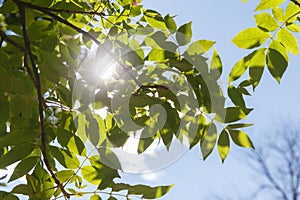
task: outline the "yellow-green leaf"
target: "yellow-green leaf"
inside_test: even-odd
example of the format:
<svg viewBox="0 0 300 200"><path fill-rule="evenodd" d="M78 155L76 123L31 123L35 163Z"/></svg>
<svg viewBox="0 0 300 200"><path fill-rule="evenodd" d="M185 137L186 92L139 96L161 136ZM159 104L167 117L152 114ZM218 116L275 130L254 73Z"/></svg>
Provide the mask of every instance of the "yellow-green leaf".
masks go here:
<svg viewBox="0 0 300 200"><path fill-rule="evenodd" d="M269 71L274 78L280 83L281 78L285 71L288 65L288 63L284 57L281 53L274 49L269 49L267 55L267 64Z"/></svg>
<svg viewBox="0 0 300 200"><path fill-rule="evenodd" d="M271 38L271 37L270 33L265 32L260 29L256 27L254 28L248 28L238 33L232 40L233 43L240 48L249 49L260 46L265 42L267 38Z"/></svg>
<svg viewBox="0 0 300 200"><path fill-rule="evenodd" d="M265 12L263 13L261 13L257 15L255 15L255 20L258 27L268 31L271 32L275 31L279 26L278 24L271 15Z"/></svg>
<svg viewBox="0 0 300 200"><path fill-rule="evenodd" d="M199 40L194 42L190 45L189 46L187 50L188 55L200 55L207 52L215 43L214 41L206 40Z"/></svg>
<svg viewBox="0 0 300 200"><path fill-rule="evenodd" d="M283 28L279 30L276 36L277 36L277 40L283 44L289 52L295 55L299 54L298 53L298 43L296 37L287 30L284 28Z"/></svg>
<svg viewBox="0 0 300 200"><path fill-rule="evenodd" d="M192 22L190 22L185 24L184 24L178 28L177 32L176 33L176 39L179 45L182 46L186 45L187 44L191 41L192 35L192 30L191 28Z"/></svg>
<svg viewBox="0 0 300 200"><path fill-rule="evenodd" d="M286 1L284 0L261 0L259 4L256 8L255 10L257 11L261 10L265 10L279 5L283 3L284 2Z"/></svg>
<svg viewBox="0 0 300 200"><path fill-rule="evenodd" d="M254 146L252 142L246 133L242 131L238 130L229 130L230 135L234 143L239 146L248 148L250 147L254 149Z"/></svg>
<svg viewBox="0 0 300 200"><path fill-rule="evenodd" d="M220 135L218 139L218 150L221 160L222 158L222 163L223 163L227 156L229 152L230 148L230 143L228 134L226 130L223 130Z"/></svg>

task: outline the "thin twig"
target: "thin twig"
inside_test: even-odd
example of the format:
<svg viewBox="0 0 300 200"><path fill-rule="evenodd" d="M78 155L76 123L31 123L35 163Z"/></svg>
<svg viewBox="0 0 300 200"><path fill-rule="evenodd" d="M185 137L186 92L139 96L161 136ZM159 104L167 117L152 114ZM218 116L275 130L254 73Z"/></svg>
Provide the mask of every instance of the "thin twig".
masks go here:
<svg viewBox="0 0 300 200"><path fill-rule="evenodd" d="M94 41L97 45L100 45L100 41L96 40L98 39L94 37L94 36L87 32L74 25L68 21L62 18L55 14L54 14L46 8L41 7L32 5L22 1L18 1L19 4L28 8L34 9L39 11L47 15L52 17L54 19L72 28L78 32L79 33L80 33Z"/></svg>
<svg viewBox="0 0 300 200"><path fill-rule="evenodd" d="M41 151L43 156L43 160L49 172L57 185L60 189L64 196L65 196L68 200L70 195L66 192L63 186L57 178L51 167L51 166L47 157L46 140L45 126L44 122L43 97L40 78L39 72L37 67L35 63L35 57L32 52L31 50L31 46L29 38L27 32L26 27L25 8L18 0L14 0L14 2L18 5L21 18L21 22L24 41L26 51L25 60L24 58L25 67L29 67L28 64L27 56L29 57L33 71L35 78L35 86L37 91L38 99L38 105L40 122L41 138Z"/></svg>
<svg viewBox="0 0 300 200"><path fill-rule="evenodd" d="M102 12L92 11L80 11L74 10L62 9L48 8L39 6L25 2L21 1L20 3L22 3L25 7L37 10L46 10L50 12L64 13L71 14L88 14L101 16L105 16L106 15Z"/></svg>
<svg viewBox="0 0 300 200"><path fill-rule="evenodd" d="M6 34L4 31L0 30L0 35L3 40L11 44L22 51L25 51L25 48L21 46L13 40L7 35Z"/></svg>

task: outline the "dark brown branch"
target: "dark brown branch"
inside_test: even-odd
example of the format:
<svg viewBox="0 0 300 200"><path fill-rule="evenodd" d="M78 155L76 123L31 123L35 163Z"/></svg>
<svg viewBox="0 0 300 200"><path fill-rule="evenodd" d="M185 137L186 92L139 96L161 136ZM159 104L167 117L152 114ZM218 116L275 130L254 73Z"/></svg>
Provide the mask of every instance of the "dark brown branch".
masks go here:
<svg viewBox="0 0 300 200"><path fill-rule="evenodd" d="M25 48L21 46L13 40L10 38L8 37L10 36L6 35L4 31L0 30L0 35L3 40L11 44L22 51L25 51Z"/></svg>
<svg viewBox="0 0 300 200"><path fill-rule="evenodd" d="M291 2L292 2L299 7L300 7L300 3L296 0L291 0Z"/></svg>
<svg viewBox="0 0 300 200"><path fill-rule="evenodd" d="M27 54L26 49L18 44L13 40L6 35L5 32L4 32L0 30L1 41L2 40L6 41L8 42L17 48L23 51L24 51L24 66L30 77L34 84L35 86L36 82L36 81L34 77L33 73L28 65L27 58ZM1 44L0 46L1 48Z"/></svg>
<svg viewBox="0 0 300 200"><path fill-rule="evenodd" d="M50 12L64 13L71 14L88 14L93 15L104 16L106 15L102 12L92 11L78 11L74 10L62 9L48 8L42 7L25 2L19 2L22 3L25 7L37 10L46 10Z"/></svg>
<svg viewBox="0 0 300 200"><path fill-rule="evenodd" d="M18 0L14 0L14 2L18 5L20 14L21 16L21 22L24 41L26 51L25 60L24 58L25 67L27 66L28 68L28 62L27 57L29 57L32 67L36 82L35 85L37 91L38 99L38 105L40 122L41 138L41 149L43 157L43 160L49 172L57 185L63 194L66 198L69 198L69 195L65 190L63 186L58 179L57 179L55 174L52 169L47 157L46 142L46 137L44 119L43 101L43 97L39 72L37 67L35 63L35 57L32 52L31 50L31 46L29 38L26 29L26 22L25 9L22 5Z"/></svg>
<svg viewBox="0 0 300 200"><path fill-rule="evenodd" d="M54 14L46 8L41 7L32 5L24 2L15 0L19 3L17 4L19 4L28 8L34 9L39 11L47 15L52 17L54 19L74 29L75 30L79 33L80 33L94 41L97 45L100 45L100 42L94 36L87 32L76 26L64 19L55 14ZM32 7L33 6L35 7Z"/></svg>

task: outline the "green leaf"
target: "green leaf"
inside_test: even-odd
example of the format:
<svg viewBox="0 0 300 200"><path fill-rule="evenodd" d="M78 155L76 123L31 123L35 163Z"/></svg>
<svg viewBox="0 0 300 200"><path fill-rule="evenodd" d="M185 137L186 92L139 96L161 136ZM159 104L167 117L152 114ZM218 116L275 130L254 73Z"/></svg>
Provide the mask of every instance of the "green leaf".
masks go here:
<svg viewBox="0 0 300 200"><path fill-rule="evenodd" d="M176 33L176 40L180 46L183 46L187 44L191 41L192 36L192 32L191 25L192 27L192 22L190 22L185 24L184 24L178 28L178 29Z"/></svg>
<svg viewBox="0 0 300 200"><path fill-rule="evenodd" d="M59 163L65 167L71 169L75 169L79 167L80 165L80 163L78 159L74 154L67 150L54 146L50 146L49 149L52 154L54 158L56 158Z"/></svg>
<svg viewBox="0 0 300 200"><path fill-rule="evenodd" d="M35 146L34 144L26 143L25 144L21 144L13 147L10 151L1 157L0 158L0 169L6 169L4 168L16 162L25 158L26 157L34 150Z"/></svg>
<svg viewBox="0 0 300 200"><path fill-rule="evenodd" d="M207 130L200 143L200 146L202 154L203 160L205 160L212 152L216 142L217 138L217 132L216 125L214 123L210 123L212 124L209 124Z"/></svg>
<svg viewBox="0 0 300 200"><path fill-rule="evenodd" d="M283 45L283 44L278 41L274 39L273 39L271 43L269 48L272 49L273 49L277 51L284 57L287 62L289 61L288 53L286 48Z"/></svg>
<svg viewBox="0 0 300 200"><path fill-rule="evenodd" d="M265 42L267 38L271 38L271 37L270 33L265 32L258 28L248 28L238 33L232 40L232 41L236 46L240 48L249 49L254 48L260 46Z"/></svg>
<svg viewBox="0 0 300 200"><path fill-rule="evenodd" d="M99 195L95 194L91 196L90 199L91 200L102 200L102 199Z"/></svg>
<svg viewBox="0 0 300 200"><path fill-rule="evenodd" d="M16 186L12 189L11 193L20 194L26 195L30 195L34 193L32 187L29 185L21 184Z"/></svg>
<svg viewBox="0 0 300 200"><path fill-rule="evenodd" d="M214 41L206 40L199 40L194 42L188 46L187 51L188 55L200 55L206 53L215 43Z"/></svg>
<svg viewBox="0 0 300 200"><path fill-rule="evenodd" d="M234 143L239 146L248 148L250 147L254 149L253 143L252 142L245 132L238 130L229 130L230 135Z"/></svg>
<svg viewBox="0 0 300 200"><path fill-rule="evenodd" d="M290 1L287 7L286 6L286 10L283 18L286 23L287 24L295 21L297 18L299 14L300 9L299 6L294 3Z"/></svg>
<svg viewBox="0 0 300 200"><path fill-rule="evenodd" d="M263 13L259 13L261 14L255 15L255 17L256 23L258 27L269 32L272 32L276 30L279 26L278 24L271 15L265 12Z"/></svg>
<svg viewBox="0 0 300 200"><path fill-rule="evenodd" d="M226 108L225 124L226 123L234 122L239 120L247 118L246 117L246 115L240 107L230 107Z"/></svg>
<svg viewBox="0 0 300 200"><path fill-rule="evenodd" d="M236 88L232 85L229 85L227 92L228 92L228 96L229 96L231 100L236 106L245 107L245 103L242 93Z"/></svg>
<svg viewBox="0 0 300 200"><path fill-rule="evenodd" d="M219 55L219 54L215 48L212 56L212 59L210 65L210 74L212 74L214 78L215 78L219 79L222 73L222 69L223 67L221 59Z"/></svg>
<svg viewBox="0 0 300 200"><path fill-rule="evenodd" d="M62 183L66 182L68 180L75 175L75 172L72 170L61 170L63 171L59 171L55 174L57 179Z"/></svg>
<svg viewBox="0 0 300 200"><path fill-rule="evenodd" d="M151 187L149 186L138 184L140 185L132 185L121 183L116 183L112 185L111 184L112 191L117 192L124 190L127 190L129 195L142 195L142 198L149 199L155 199L161 197L171 190L174 185L164 186Z"/></svg>
<svg viewBox="0 0 300 200"><path fill-rule="evenodd" d="M17 131L14 131L9 133L3 137L0 138L0 148L7 147L7 146L16 145L32 141L32 140L36 139L37 135L37 133L33 131L21 130Z"/></svg>
<svg viewBox="0 0 300 200"><path fill-rule="evenodd" d="M155 28L166 29L166 25L163 17L157 12L153 10L147 10L145 11L144 12L144 17L146 21L151 27Z"/></svg>
<svg viewBox="0 0 300 200"><path fill-rule="evenodd" d="M284 22L283 11L283 9L279 7L276 6L272 8L272 13L276 20L280 22Z"/></svg>
<svg viewBox="0 0 300 200"><path fill-rule="evenodd" d="M299 54L298 53L298 43L296 37L287 30L285 28L281 28L276 35L277 36L277 40L283 44L289 52L295 55Z"/></svg>
<svg viewBox="0 0 300 200"><path fill-rule="evenodd" d="M234 124L230 124L225 127L228 129L235 129L247 127L254 125L252 124L245 124L241 123L238 123Z"/></svg>
<svg viewBox="0 0 300 200"><path fill-rule="evenodd" d="M81 172L84 179L90 183L94 185L99 185L101 181L101 178L99 173L97 169L97 168L90 166L84 166L83 168L82 166Z"/></svg>
<svg viewBox="0 0 300 200"><path fill-rule="evenodd" d="M0 13L3 14L16 13L18 11L18 7L17 4L14 3L13 0L8 0L4 1L2 6L0 8Z"/></svg>
<svg viewBox="0 0 300 200"><path fill-rule="evenodd" d="M249 72L250 80L252 83L254 89L259 83L262 77L262 76L266 62L265 50L266 50L265 48L261 48L261 49L256 50L253 54L251 61L249 63Z"/></svg>
<svg viewBox="0 0 300 200"><path fill-rule="evenodd" d="M164 18L166 26L170 31L171 33L175 33L176 29L177 31L177 26L175 20L173 18L175 17L171 17L169 14L164 17Z"/></svg>
<svg viewBox="0 0 300 200"><path fill-rule="evenodd" d="M27 174L36 164L40 158L35 156L31 157L29 157L22 160L21 161L15 168L13 173L9 180L9 182L13 181Z"/></svg>
<svg viewBox="0 0 300 200"><path fill-rule="evenodd" d="M248 59L249 58L245 57L241 59L237 62L235 64L232 68L230 73L229 76L229 82L232 82L238 79L244 74L248 67Z"/></svg>
<svg viewBox="0 0 300 200"><path fill-rule="evenodd" d="M281 78L283 75L288 65L288 63L284 57L281 53L274 49L269 49L267 53L267 64L269 71L274 78L280 83Z"/></svg>
<svg viewBox="0 0 300 200"><path fill-rule="evenodd" d="M220 135L218 139L218 150L221 160L222 158L222 163L224 163L224 161L226 158L229 152L230 148L230 143L228 134L226 130L223 130Z"/></svg>
<svg viewBox="0 0 300 200"><path fill-rule="evenodd" d="M284 0L261 0L259 4L256 8L255 11L264 10L277 6L283 3L284 2L286 1Z"/></svg>

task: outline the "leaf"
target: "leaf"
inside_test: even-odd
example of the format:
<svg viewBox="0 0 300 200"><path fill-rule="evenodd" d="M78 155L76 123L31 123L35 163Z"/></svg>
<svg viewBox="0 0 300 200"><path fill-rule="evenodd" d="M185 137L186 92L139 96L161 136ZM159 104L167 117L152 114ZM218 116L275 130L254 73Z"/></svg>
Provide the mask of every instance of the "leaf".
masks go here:
<svg viewBox="0 0 300 200"><path fill-rule="evenodd" d="M117 192L124 190L127 190L129 195L142 195L142 198L149 199L155 199L161 197L171 190L174 185L164 186L152 187L144 185L138 184L140 185L132 185L121 183L116 183L112 185L111 184L112 191Z"/></svg>
<svg viewBox="0 0 300 200"><path fill-rule="evenodd" d="M276 20L280 22L284 22L283 11L283 9L279 7L276 6L272 8L272 13Z"/></svg>
<svg viewBox="0 0 300 200"><path fill-rule="evenodd" d="M6 169L4 168L16 162L25 158L26 157L34 150L35 146L34 144L26 143L25 144L21 144L13 147L9 152L5 154L1 157L0 158L0 169Z"/></svg>
<svg viewBox="0 0 300 200"><path fill-rule="evenodd" d="M254 89L256 88L259 83L262 77L264 69L266 63L265 48L260 48L262 49L259 49L254 52L253 51L253 56L250 62L249 63L249 72L250 80L252 83Z"/></svg>
<svg viewBox="0 0 300 200"><path fill-rule="evenodd" d="M93 194L90 198L90 200L102 200L102 199L99 195L95 194Z"/></svg>
<svg viewBox="0 0 300 200"><path fill-rule="evenodd" d="M22 160L21 161L15 168L12 175L9 180L9 182L13 181L25 175L35 166L39 159L39 157L33 156L34 157L29 157Z"/></svg>
<svg viewBox="0 0 300 200"><path fill-rule="evenodd" d="M265 32L258 28L248 28L238 33L232 40L232 41L236 46L240 48L249 49L254 48L260 46L265 42L267 38L271 38L271 37L270 33Z"/></svg>
<svg viewBox="0 0 300 200"><path fill-rule="evenodd" d="M252 142L250 139L247 135L247 134L242 131L238 130L228 130L232 139L235 144L239 146L248 148L250 147L254 149L253 143Z"/></svg>
<svg viewBox="0 0 300 200"><path fill-rule="evenodd" d="M273 77L277 80L278 83L280 83L281 78L283 75L288 65L288 63L284 57L281 53L274 49L269 49L267 55L267 64L269 71Z"/></svg>
<svg viewBox="0 0 300 200"><path fill-rule="evenodd" d="M192 32L191 25L192 27L192 22L190 22L185 24L184 24L178 28L178 29L176 33L176 40L180 46L183 46L187 44L191 41L192 36Z"/></svg>
<svg viewBox="0 0 300 200"><path fill-rule="evenodd" d="M286 6L286 10L283 18L286 23L287 24L295 21L297 18L299 14L300 9L299 6L294 3L290 1L287 7Z"/></svg>
<svg viewBox="0 0 300 200"><path fill-rule="evenodd" d="M222 73L222 69L223 67L221 59L219 55L219 54L215 48L212 56L212 59L210 65L210 74L212 74L213 78L215 78L219 79Z"/></svg>
<svg viewBox="0 0 300 200"><path fill-rule="evenodd" d="M20 131L12 132L9 133L3 137L0 138L0 148L6 147L8 146L21 144L27 142L29 142L33 140L37 137L37 134L33 131L32 131L18 130ZM1 112L3 111L2 109Z"/></svg>
<svg viewBox="0 0 300 200"><path fill-rule="evenodd" d="M206 53L215 43L214 41L206 40L199 40L194 42L188 46L187 51L188 55L200 55Z"/></svg>
<svg viewBox="0 0 300 200"><path fill-rule="evenodd" d="M16 186L12 189L11 193L20 194L26 195L30 195L34 193L32 187L29 185L21 184Z"/></svg>
<svg viewBox="0 0 300 200"><path fill-rule="evenodd" d="M216 125L214 123L210 123L212 124L208 125L207 131L205 135L203 137L200 143L200 146L202 154L203 160L205 160L211 153L212 152L216 142L217 138L217 132Z"/></svg>
<svg viewBox="0 0 300 200"><path fill-rule="evenodd" d="M244 73L247 70L248 66L248 59L249 58L245 57L241 59L237 62L235 64L232 68L230 73L229 76L229 82L232 82L240 78Z"/></svg>
<svg viewBox="0 0 300 200"><path fill-rule="evenodd" d="M78 159L74 154L67 150L54 146L50 146L49 149L52 154L54 158L56 158L59 163L65 167L71 169L75 169L79 167L80 165L80 163Z"/></svg>
<svg viewBox="0 0 300 200"><path fill-rule="evenodd" d="M157 12L153 10L147 10L145 11L144 12L144 17L146 21L150 26L154 28L158 28L165 29L166 27L166 25L163 17Z"/></svg>
<svg viewBox="0 0 300 200"><path fill-rule="evenodd" d="M232 85L229 85L227 92L228 92L228 96L229 96L231 100L236 106L245 107L245 103L242 93L236 88Z"/></svg>
<svg viewBox="0 0 300 200"><path fill-rule="evenodd" d="M222 163L224 163L224 161L226 158L229 152L230 148L230 143L228 134L226 130L223 130L220 135L218 141L218 150L221 160L222 158Z"/></svg>
<svg viewBox="0 0 300 200"><path fill-rule="evenodd" d="M238 123L234 124L230 124L225 127L228 129L235 129L247 127L254 125L252 124L245 124L241 123Z"/></svg>
<svg viewBox="0 0 300 200"><path fill-rule="evenodd" d="M278 24L271 15L265 12L263 13L259 13L261 14L255 15L255 17L256 23L258 27L269 32L272 32L276 30L279 26Z"/></svg>
<svg viewBox="0 0 300 200"><path fill-rule="evenodd" d="M225 124L226 123L228 123L238 121L238 120L246 118L246 115L240 107L230 107L226 108Z"/></svg>
<svg viewBox="0 0 300 200"><path fill-rule="evenodd" d="M283 3L284 2L286 1L284 0L261 0L259 4L256 8L255 11L264 10L277 6Z"/></svg>
<svg viewBox="0 0 300 200"><path fill-rule="evenodd" d="M171 33L175 33L176 29L177 31L177 26L175 20L173 18L175 17L171 17L169 14L165 16L164 19L165 23L167 27L170 31Z"/></svg>
<svg viewBox="0 0 300 200"><path fill-rule="evenodd" d="M62 171L58 171L55 175L58 180L62 183L66 182L68 180L75 175L75 172L72 170L60 170Z"/></svg>
<svg viewBox="0 0 300 200"><path fill-rule="evenodd" d="M281 28L276 35L277 36L277 40L283 44L289 52L295 55L299 54L298 53L298 43L296 37L287 30L285 28Z"/></svg>
<svg viewBox="0 0 300 200"><path fill-rule="evenodd" d="M84 179L90 183L94 185L99 185L101 181L101 178L99 173L97 169L97 168L90 166L84 166L83 168L82 166L81 172Z"/></svg>

